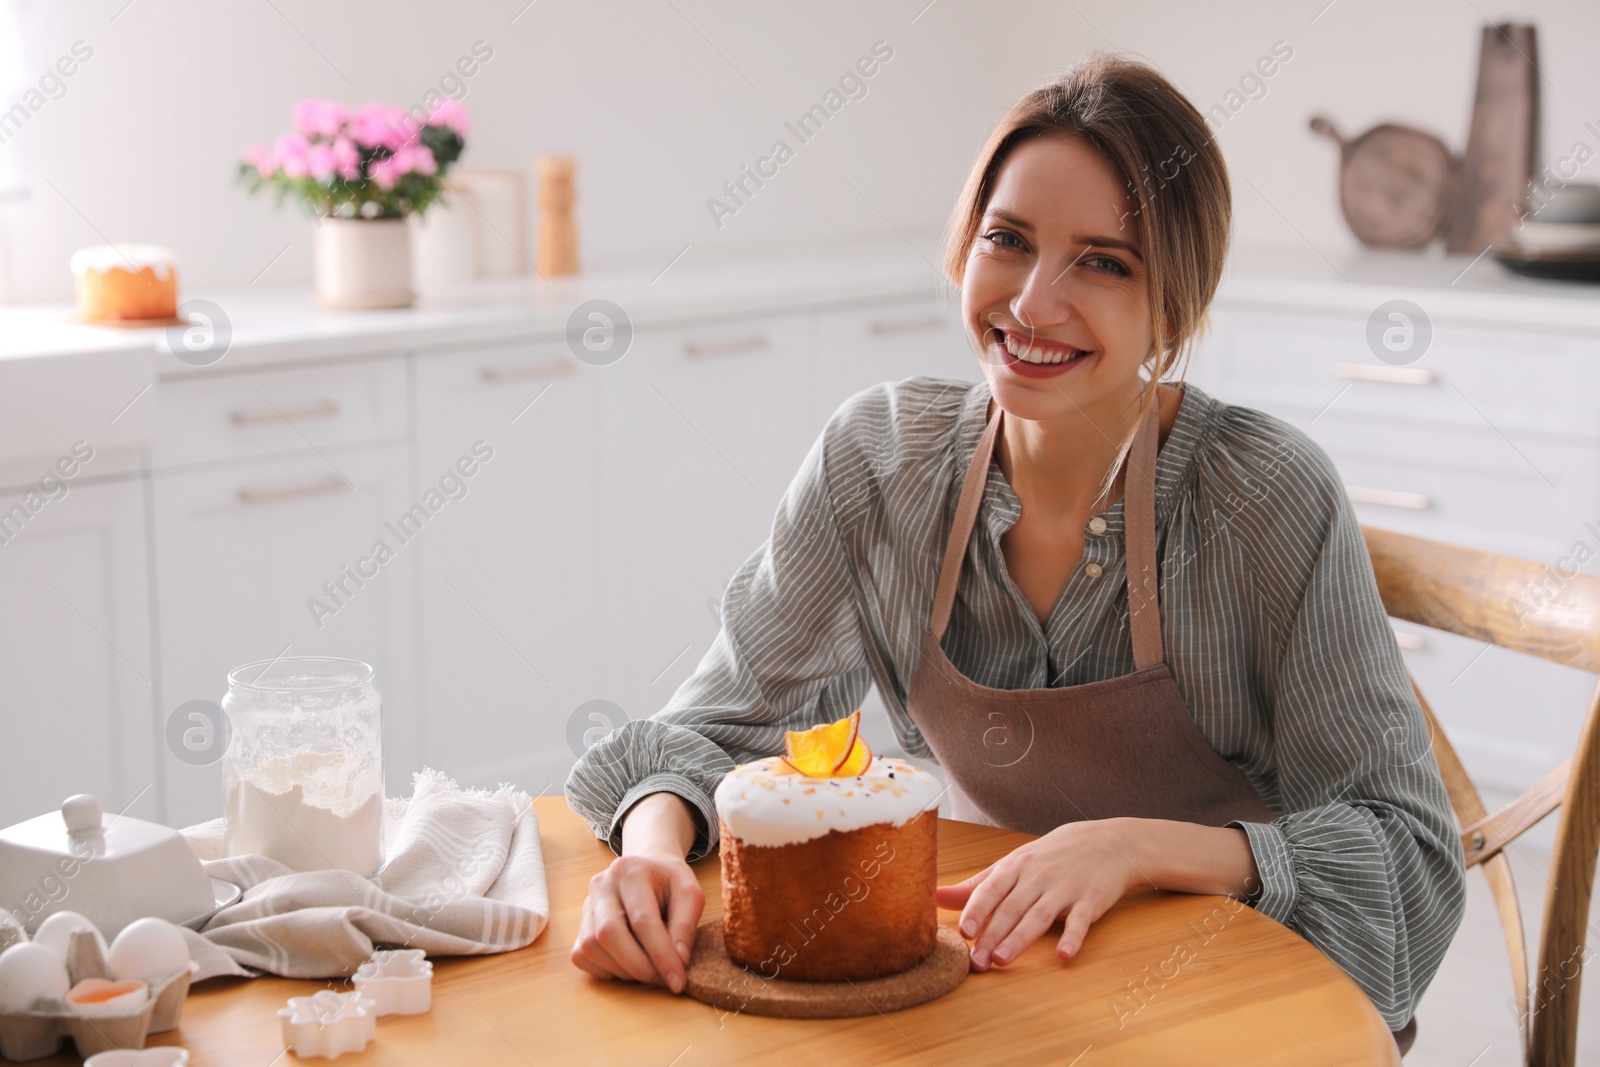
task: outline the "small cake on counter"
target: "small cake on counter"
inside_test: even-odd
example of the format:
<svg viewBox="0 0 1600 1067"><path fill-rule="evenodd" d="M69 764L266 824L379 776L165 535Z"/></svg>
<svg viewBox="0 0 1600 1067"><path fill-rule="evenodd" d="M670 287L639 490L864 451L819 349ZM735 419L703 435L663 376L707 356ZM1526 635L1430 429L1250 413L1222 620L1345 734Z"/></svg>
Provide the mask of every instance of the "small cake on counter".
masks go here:
<svg viewBox="0 0 1600 1067"><path fill-rule="evenodd" d="M149 245L107 245L79 250L71 260L79 312L82 321L119 323L146 320L165 321L175 319L177 312L177 285L174 254L170 249Z"/></svg>
<svg viewBox="0 0 1600 1067"><path fill-rule="evenodd" d="M864 980L901 972L921 963L935 948L938 924L935 903L939 782L933 775L897 758L875 758L859 732L859 710L838 722L787 735L786 754L736 766L714 791L720 827L724 941L729 957L764 977L811 981Z"/></svg>

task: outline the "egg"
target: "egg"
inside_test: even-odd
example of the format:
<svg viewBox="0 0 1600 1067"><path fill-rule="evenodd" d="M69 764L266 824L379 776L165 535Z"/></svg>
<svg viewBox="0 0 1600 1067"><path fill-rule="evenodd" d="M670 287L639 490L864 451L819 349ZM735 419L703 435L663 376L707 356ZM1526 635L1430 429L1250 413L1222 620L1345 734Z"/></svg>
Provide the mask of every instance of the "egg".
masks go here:
<svg viewBox="0 0 1600 1067"><path fill-rule="evenodd" d="M0 1012L28 1012L40 998L64 998L71 985L63 959L48 946L30 942L12 946L0 954Z"/></svg>
<svg viewBox="0 0 1600 1067"><path fill-rule="evenodd" d="M42 921L32 939L34 943L48 946L64 960L69 957L71 946L71 935L81 930L92 933L103 956L107 947L97 928L90 920L80 914L69 911L60 911L49 916Z"/></svg>
<svg viewBox="0 0 1600 1067"><path fill-rule="evenodd" d="M136 920L119 932L112 942L107 959L107 968L113 978L120 980L129 979L154 980L188 970L191 959L187 945L179 928L163 919L149 917Z"/></svg>

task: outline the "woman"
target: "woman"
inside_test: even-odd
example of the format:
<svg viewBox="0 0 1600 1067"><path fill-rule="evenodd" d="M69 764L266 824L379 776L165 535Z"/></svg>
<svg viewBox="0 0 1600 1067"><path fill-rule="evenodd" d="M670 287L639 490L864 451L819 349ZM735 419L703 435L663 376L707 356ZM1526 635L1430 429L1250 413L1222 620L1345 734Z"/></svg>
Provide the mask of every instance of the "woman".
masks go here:
<svg viewBox="0 0 1600 1067"><path fill-rule="evenodd" d="M1219 402L1191 384L1164 382L1196 337L1224 264L1231 215L1226 167L1198 111L1152 68L1098 55L1019 101L987 142L955 210L946 261L983 374L979 384L918 377L858 393L833 416L783 499L769 538L729 583L718 640L661 713L620 727L583 756L566 785L570 803L621 856L592 882L572 960L591 975L661 983L678 992L704 899L688 866L718 843L712 789L732 765L783 750L783 733L848 715L875 681L907 754L937 758L949 777L954 816L1042 834L971 879L938 891L939 906L959 910L976 969L1006 964L1063 918L1057 956L1072 959L1093 923L1132 886L1236 896L1315 942L1365 989L1405 1047L1413 1034L1412 1011L1438 966L1464 910L1464 860L1426 729L1380 600L1358 523L1331 460L1306 435L1269 415Z"/></svg>

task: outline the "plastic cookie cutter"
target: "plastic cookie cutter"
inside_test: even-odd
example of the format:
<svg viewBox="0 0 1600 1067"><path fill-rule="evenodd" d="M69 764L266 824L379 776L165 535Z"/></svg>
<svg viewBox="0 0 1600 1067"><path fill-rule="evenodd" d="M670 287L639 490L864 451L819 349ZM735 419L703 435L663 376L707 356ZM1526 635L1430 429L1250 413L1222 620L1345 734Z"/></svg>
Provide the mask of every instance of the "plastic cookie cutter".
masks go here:
<svg viewBox="0 0 1600 1067"><path fill-rule="evenodd" d="M300 1058L318 1056L332 1059L344 1053L363 1050L375 1035L376 1017L374 1001L357 991L343 994L324 989L309 997L289 998L287 1007L276 1012L281 1020L283 1042Z"/></svg>
<svg viewBox="0 0 1600 1067"><path fill-rule="evenodd" d="M190 1061L188 1050L174 1046L164 1046L135 1050L115 1049L96 1054L85 1061L84 1067L186 1067Z"/></svg>
<svg viewBox="0 0 1600 1067"><path fill-rule="evenodd" d="M431 983L433 964L425 958L425 951L418 949L376 951L371 959L361 965L353 977L353 983L358 993L376 1002L375 1012L379 1017L394 1014L409 1015L427 1012L431 1006Z"/></svg>

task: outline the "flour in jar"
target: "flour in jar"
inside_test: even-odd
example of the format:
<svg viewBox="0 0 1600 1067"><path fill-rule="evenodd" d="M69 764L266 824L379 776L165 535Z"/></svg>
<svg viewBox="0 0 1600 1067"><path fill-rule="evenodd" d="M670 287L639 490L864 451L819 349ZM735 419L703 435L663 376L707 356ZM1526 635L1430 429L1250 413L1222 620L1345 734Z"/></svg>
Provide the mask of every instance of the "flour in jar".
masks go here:
<svg viewBox="0 0 1600 1067"><path fill-rule="evenodd" d="M364 753L302 750L264 760L243 777L228 782L225 846L228 855L263 854L298 871L338 868L369 877L382 864L383 798L378 764Z"/></svg>

